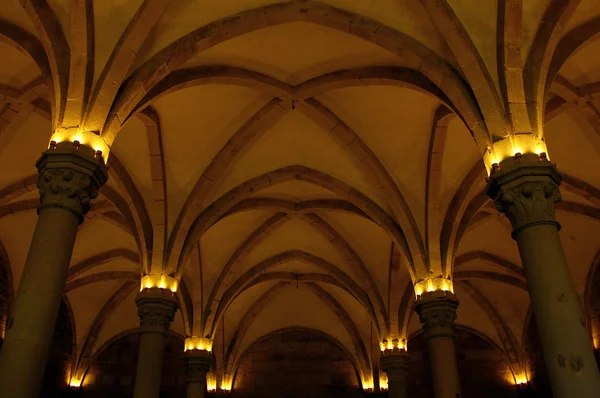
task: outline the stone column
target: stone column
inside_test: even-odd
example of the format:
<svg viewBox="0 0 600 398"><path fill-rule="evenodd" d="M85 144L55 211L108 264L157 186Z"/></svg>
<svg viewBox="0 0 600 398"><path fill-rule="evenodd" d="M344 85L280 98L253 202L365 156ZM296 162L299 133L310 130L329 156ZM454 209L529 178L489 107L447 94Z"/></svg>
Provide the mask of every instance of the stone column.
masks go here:
<svg viewBox="0 0 600 398"><path fill-rule="evenodd" d="M166 335L171 323L178 308L176 294L169 290L154 287L144 289L139 293L136 299L140 321L140 340L138 360L134 391L134 398L159 398L162 374L162 365Z"/></svg>
<svg viewBox="0 0 600 398"><path fill-rule="evenodd" d="M38 398L53 337L67 273L78 227L90 207L90 200L98 196L98 189L108 180L103 158L91 148L67 142L63 142L44 152L36 164L39 174L37 185L40 197L39 215L26 261L0 355L0 398Z"/></svg>
<svg viewBox="0 0 600 398"><path fill-rule="evenodd" d="M406 374L408 367L409 356L405 350L393 349L395 350L386 350L381 354L380 361L381 369L386 373L388 381L388 398L407 398L406 379Z"/></svg>
<svg viewBox="0 0 600 398"><path fill-rule="evenodd" d="M488 195L495 201L497 208L509 218L513 227L512 237L516 240L522 262L544 356L555 398L591 398L600 396L600 375L586 328L579 297L574 286L559 235L560 224L555 219L554 203L560 200L559 184L562 178L554 165L545 158L534 154L526 154L505 160L491 174L487 190Z"/></svg>
<svg viewBox="0 0 600 398"><path fill-rule="evenodd" d="M454 338L456 311L459 303L455 295L448 291L437 291L425 292L416 299L416 309L424 329L431 366L435 398L456 398L461 396L460 383Z"/></svg>
<svg viewBox="0 0 600 398"><path fill-rule="evenodd" d="M205 350L189 350L184 353L183 360L185 365L187 390L187 398L204 398L207 390L207 373L210 370L212 362L212 357L211 353Z"/></svg>

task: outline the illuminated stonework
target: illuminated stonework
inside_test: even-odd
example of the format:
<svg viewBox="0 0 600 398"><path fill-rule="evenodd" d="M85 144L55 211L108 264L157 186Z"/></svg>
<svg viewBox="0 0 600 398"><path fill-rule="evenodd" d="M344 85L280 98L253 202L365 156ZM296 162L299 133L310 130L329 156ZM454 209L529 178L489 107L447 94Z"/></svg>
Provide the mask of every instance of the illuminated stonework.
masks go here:
<svg viewBox="0 0 600 398"><path fill-rule="evenodd" d="M64 142L76 143L76 145L81 145L92 148L96 152L100 151L100 154L106 163L110 151L110 147L106 143L101 137L93 132L88 132L78 129L68 129L64 128L62 129L57 129L52 136L49 146L50 149L54 145Z"/></svg>
<svg viewBox="0 0 600 398"><path fill-rule="evenodd" d="M184 347L184 351L189 351L194 350L205 351L212 352L212 342L209 338L195 337L189 337L185 339Z"/></svg>
<svg viewBox="0 0 600 398"><path fill-rule="evenodd" d="M492 147L488 149L484 155L484 162L489 176L495 165L499 165L504 160L519 154L535 154L539 156L543 156L547 158L547 146L543 139L536 135L532 134L515 134L494 143Z"/></svg>
<svg viewBox="0 0 600 398"><path fill-rule="evenodd" d="M225 392L229 392L232 390L233 380L233 376L228 374L225 374L221 383L220 389Z"/></svg>
<svg viewBox="0 0 600 398"><path fill-rule="evenodd" d="M415 283L414 288L415 294L417 297L421 295L426 292L441 291L445 291L454 292L453 285L453 281L449 279L439 276L441 277L428 278L419 282Z"/></svg>
<svg viewBox="0 0 600 398"><path fill-rule="evenodd" d="M216 374L212 372L208 372L206 375L206 383L207 391L210 392L215 392L217 388L217 378Z"/></svg>
<svg viewBox="0 0 600 398"><path fill-rule="evenodd" d="M380 344L379 343L381 352L388 352L407 351L407 343L406 339L400 339L393 337L391 337L383 340Z"/></svg>
<svg viewBox="0 0 600 398"><path fill-rule="evenodd" d="M140 287L140 291L144 289L156 288L165 289L171 290L172 292L176 292L178 288L178 280L170 276L162 274L151 274L143 276L141 282Z"/></svg>

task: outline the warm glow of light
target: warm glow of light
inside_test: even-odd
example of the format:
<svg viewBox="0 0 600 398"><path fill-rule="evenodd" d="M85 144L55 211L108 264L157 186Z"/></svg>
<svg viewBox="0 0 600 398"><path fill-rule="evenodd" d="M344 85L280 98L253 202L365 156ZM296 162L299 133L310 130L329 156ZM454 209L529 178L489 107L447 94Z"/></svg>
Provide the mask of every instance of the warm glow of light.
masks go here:
<svg viewBox="0 0 600 398"><path fill-rule="evenodd" d="M216 391L217 387L217 379L216 375L212 372L208 372L206 375L207 390L208 392L212 392Z"/></svg>
<svg viewBox="0 0 600 398"><path fill-rule="evenodd" d="M221 390L226 391L230 391L232 390L233 378L229 375L224 375L223 379L221 383Z"/></svg>
<svg viewBox="0 0 600 398"><path fill-rule="evenodd" d="M83 380L78 378L71 378L70 383L69 381L69 386L74 388L78 388L81 387Z"/></svg>
<svg viewBox="0 0 600 398"><path fill-rule="evenodd" d="M532 134L514 134L493 144L484 155L484 162L489 175L493 164L495 163L499 164L503 160L514 156L518 153L524 154L529 153L534 153L538 155L542 153L546 153L546 159L549 160L549 158L546 144L539 136Z"/></svg>
<svg viewBox="0 0 600 398"><path fill-rule="evenodd" d="M373 391L374 387L374 382L371 376L363 376L361 381L363 390L366 391Z"/></svg>
<svg viewBox="0 0 600 398"><path fill-rule="evenodd" d="M380 390L385 391L389 390L388 389L388 379L386 374L384 373L380 373Z"/></svg>
<svg viewBox="0 0 600 398"><path fill-rule="evenodd" d="M407 346L406 339L399 339L394 336L390 336L389 338L379 343L380 349L383 352L387 350L391 350L390 351L395 349L400 350L407 350Z"/></svg>
<svg viewBox="0 0 600 398"><path fill-rule="evenodd" d="M102 138L92 132L88 132L77 129L60 129L55 131L50 140L58 143L66 141L72 142L77 141L81 144L92 148L96 151L102 151L102 156L105 162L107 161L110 150L110 148Z"/></svg>
<svg viewBox="0 0 600 398"><path fill-rule="evenodd" d="M526 375L522 374L523 375L519 375L515 376L515 383L518 385L523 385L528 383L528 381Z"/></svg>
<svg viewBox="0 0 600 398"><path fill-rule="evenodd" d="M172 292L176 292L178 288L178 283L177 279L167 275L161 274L150 274L143 277L142 278L140 286L140 290L156 287L163 289L168 289L172 291Z"/></svg>
<svg viewBox="0 0 600 398"><path fill-rule="evenodd" d="M201 337L190 337L185 339L184 347L184 351L197 350L212 351L212 342L210 339Z"/></svg>
<svg viewBox="0 0 600 398"><path fill-rule="evenodd" d="M439 276L441 277L428 278L416 283L414 287L415 292L416 296L422 295L424 291L431 292L438 290L443 291L449 291L453 293L453 281L449 279Z"/></svg>

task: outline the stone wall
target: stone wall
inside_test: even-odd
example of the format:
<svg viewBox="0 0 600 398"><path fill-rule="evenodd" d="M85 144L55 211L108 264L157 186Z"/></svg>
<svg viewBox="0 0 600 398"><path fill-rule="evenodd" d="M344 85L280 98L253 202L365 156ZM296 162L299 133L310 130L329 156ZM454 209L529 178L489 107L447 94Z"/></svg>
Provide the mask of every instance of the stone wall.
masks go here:
<svg viewBox="0 0 600 398"><path fill-rule="evenodd" d="M78 396L82 398L103 398L107 397L116 398L130 398L133 394L137 364L137 359L139 348L139 335L132 332L118 338L99 353L92 363L83 383L83 387ZM182 360L183 346L183 340L176 335L168 334L163 361L163 366L161 398L173 398L185 396L184 368Z"/></svg>
<svg viewBox="0 0 600 398"><path fill-rule="evenodd" d="M461 379L462 397L467 398L512 398L518 395L517 388L507 380L511 376L509 366L498 349L475 333L463 328L457 328L456 333L457 359ZM422 398L434 398L433 392L429 359L423 334L419 334L410 340L408 344L410 359L408 378L408 396Z"/></svg>
<svg viewBox="0 0 600 398"><path fill-rule="evenodd" d="M243 355L234 382L233 397L238 398L297 398L325 398L361 396L358 378L354 367L346 352L324 336L306 330L289 330L267 337L252 345Z"/></svg>

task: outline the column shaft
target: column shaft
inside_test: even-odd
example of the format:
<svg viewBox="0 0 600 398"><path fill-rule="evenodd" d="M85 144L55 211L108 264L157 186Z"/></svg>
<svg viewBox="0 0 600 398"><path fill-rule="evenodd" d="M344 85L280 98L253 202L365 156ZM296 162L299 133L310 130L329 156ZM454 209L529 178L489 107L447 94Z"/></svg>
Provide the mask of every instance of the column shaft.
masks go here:
<svg viewBox="0 0 600 398"><path fill-rule="evenodd" d="M406 374L408 366L409 357L405 350L396 349L388 349L383 351L380 358L381 369L386 373L388 382L388 398L407 398L406 381Z"/></svg>
<svg viewBox="0 0 600 398"><path fill-rule="evenodd" d="M460 391L460 381L456 357L455 341L453 337L437 337L429 339L427 343L431 367L434 389L436 398L456 398Z"/></svg>
<svg viewBox="0 0 600 398"><path fill-rule="evenodd" d="M164 353L164 349L166 336L160 333L142 333L140 337L140 343L134 393L134 398L158 398L160 394L160 390L162 377L162 365Z"/></svg>
<svg viewBox="0 0 600 398"><path fill-rule="evenodd" d="M58 314L65 281L79 223L77 216L68 210L58 209L45 209L40 213L17 294L13 313L0 354L0 396L8 398L17 397L37 398L39 396Z"/></svg>
<svg viewBox="0 0 600 398"><path fill-rule="evenodd" d="M140 341L137 370L134 389L134 398L159 398L162 378L162 365L166 335L178 307L176 296L171 291L154 287L142 290L136 299L140 321Z"/></svg>
<svg viewBox="0 0 600 398"><path fill-rule="evenodd" d="M429 353L435 397L440 398L461 398L460 381L456 357L456 352L454 340L454 330L458 301L452 292L435 290L431 292L426 292L419 296L416 302L416 308L424 329Z"/></svg>
<svg viewBox="0 0 600 398"><path fill-rule="evenodd" d="M533 310L541 343L555 398L565 398L569 397L588 398L597 397L600 393L600 376L586 328L579 297L574 286L556 226L549 224L539 224L523 229L516 238L526 277Z"/></svg>
<svg viewBox="0 0 600 398"><path fill-rule="evenodd" d="M204 398L207 387L207 374L211 367L213 360L212 354L206 350L193 349L184 352L183 360L185 365L187 390L187 398Z"/></svg>
<svg viewBox="0 0 600 398"><path fill-rule="evenodd" d="M206 383L196 382L192 382L187 384L187 398L204 398L205 396L206 387Z"/></svg>
<svg viewBox="0 0 600 398"><path fill-rule="evenodd" d="M596 364L591 343L588 335L579 297L573 283L558 231L560 227L555 218L554 203L561 199L558 187L562 178L555 166L544 158L533 154L525 154L506 159L491 174L487 190L488 195L495 201L497 208L507 216L513 227L513 237L517 242L522 262L547 369L555 398L594 398L600 395L600 373Z"/></svg>
<svg viewBox="0 0 600 398"><path fill-rule="evenodd" d="M91 148L64 142L44 152L37 163L39 174L37 185L40 195L39 215L19 286L0 355L0 398L39 398L48 356L52 342L67 273L78 227L90 207L90 201L97 196L98 190L105 182L107 178L104 162Z"/></svg>

